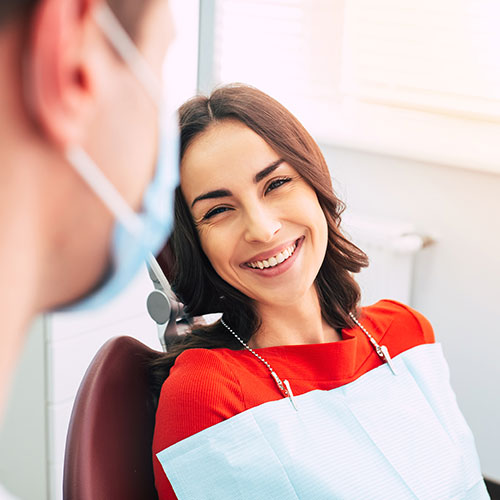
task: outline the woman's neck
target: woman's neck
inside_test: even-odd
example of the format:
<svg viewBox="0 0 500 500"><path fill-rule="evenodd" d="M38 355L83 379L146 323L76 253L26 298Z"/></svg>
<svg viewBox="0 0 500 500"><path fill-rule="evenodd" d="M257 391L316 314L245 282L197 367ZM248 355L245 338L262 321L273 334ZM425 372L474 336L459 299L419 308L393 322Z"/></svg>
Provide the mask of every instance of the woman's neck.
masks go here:
<svg viewBox="0 0 500 500"><path fill-rule="evenodd" d="M251 348L261 348L282 345L292 345L326 343L342 340L340 333L326 323L322 315L318 296L314 286L309 293L299 301L289 304L258 304L258 312L262 321L260 329L251 337L249 344Z"/></svg>

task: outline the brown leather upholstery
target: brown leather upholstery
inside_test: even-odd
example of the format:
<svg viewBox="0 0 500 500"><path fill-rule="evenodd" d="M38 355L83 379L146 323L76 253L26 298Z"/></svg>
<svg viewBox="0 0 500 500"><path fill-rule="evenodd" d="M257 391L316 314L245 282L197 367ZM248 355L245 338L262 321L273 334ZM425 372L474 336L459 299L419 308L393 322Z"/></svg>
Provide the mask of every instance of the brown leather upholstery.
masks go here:
<svg viewBox="0 0 500 500"><path fill-rule="evenodd" d="M132 337L116 337L105 343L95 356L84 377L75 400L67 438L64 469L63 496L65 500L144 500L157 499L152 468L152 441L155 410L148 387L147 363L162 353L150 349Z"/></svg>

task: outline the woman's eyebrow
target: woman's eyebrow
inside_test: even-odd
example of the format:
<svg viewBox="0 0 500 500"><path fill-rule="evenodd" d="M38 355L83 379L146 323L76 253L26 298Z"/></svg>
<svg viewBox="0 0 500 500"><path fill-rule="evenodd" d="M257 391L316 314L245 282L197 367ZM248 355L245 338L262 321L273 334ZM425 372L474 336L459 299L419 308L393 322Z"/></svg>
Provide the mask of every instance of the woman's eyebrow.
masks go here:
<svg viewBox="0 0 500 500"><path fill-rule="evenodd" d="M278 159L262 170L260 171L255 175L254 182L257 183L259 182L267 176L271 174L280 164L284 162L284 159Z"/></svg>
<svg viewBox="0 0 500 500"><path fill-rule="evenodd" d="M195 198L191 204L191 208L199 201L208 199L212 199L232 196L231 190L223 189L218 189L200 195ZM280 164L285 161L282 159L278 159L257 173L254 178L254 183L257 183L272 173Z"/></svg>
<svg viewBox="0 0 500 500"><path fill-rule="evenodd" d="M228 190L223 189L220 189L212 191L203 194L195 198L191 205L192 209L196 202L207 199L211 199L225 197L232 196L232 193Z"/></svg>

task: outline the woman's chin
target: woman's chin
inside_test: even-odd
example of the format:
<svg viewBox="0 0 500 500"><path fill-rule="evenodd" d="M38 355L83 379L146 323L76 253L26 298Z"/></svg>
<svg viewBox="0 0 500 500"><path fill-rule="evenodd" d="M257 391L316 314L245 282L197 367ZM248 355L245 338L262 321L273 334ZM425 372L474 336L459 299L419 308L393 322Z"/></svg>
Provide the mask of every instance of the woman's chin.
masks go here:
<svg viewBox="0 0 500 500"><path fill-rule="evenodd" d="M310 299L310 293L311 287L306 287L302 288L296 287L297 288L288 287L283 290L276 290L271 294L260 294L255 296L255 301L258 306L270 307L278 309L285 308L294 308L299 307L305 303Z"/></svg>

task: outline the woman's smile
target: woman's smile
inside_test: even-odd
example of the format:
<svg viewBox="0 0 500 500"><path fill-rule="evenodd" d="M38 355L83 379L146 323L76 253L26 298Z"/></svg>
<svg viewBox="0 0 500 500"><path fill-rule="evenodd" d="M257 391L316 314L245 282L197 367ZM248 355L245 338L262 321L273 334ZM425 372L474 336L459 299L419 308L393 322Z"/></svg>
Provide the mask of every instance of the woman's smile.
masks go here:
<svg viewBox="0 0 500 500"><path fill-rule="evenodd" d="M291 243L289 242L277 248L254 257L249 261L242 264L241 267L245 268L252 272L264 277L273 277L281 274L287 271L294 263L300 250L304 237L304 235Z"/></svg>

